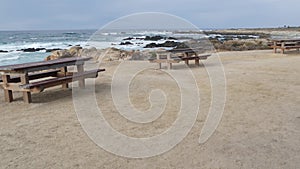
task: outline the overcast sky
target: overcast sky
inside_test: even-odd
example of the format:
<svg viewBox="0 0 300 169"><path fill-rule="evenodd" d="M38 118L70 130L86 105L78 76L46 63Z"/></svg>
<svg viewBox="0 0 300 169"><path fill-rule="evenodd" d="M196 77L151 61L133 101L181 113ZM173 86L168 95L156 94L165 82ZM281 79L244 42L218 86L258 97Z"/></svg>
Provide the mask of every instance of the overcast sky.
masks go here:
<svg viewBox="0 0 300 169"><path fill-rule="evenodd" d="M1 0L0 9L0 30L39 30L44 29L48 30L59 29L97 29L114 20L127 15L140 12L162 12L171 14L185 19L200 28L227 28L272 27L277 27L286 25L295 26L300 26L300 4L299 0L207 0L108 0L104 1L100 0Z"/></svg>

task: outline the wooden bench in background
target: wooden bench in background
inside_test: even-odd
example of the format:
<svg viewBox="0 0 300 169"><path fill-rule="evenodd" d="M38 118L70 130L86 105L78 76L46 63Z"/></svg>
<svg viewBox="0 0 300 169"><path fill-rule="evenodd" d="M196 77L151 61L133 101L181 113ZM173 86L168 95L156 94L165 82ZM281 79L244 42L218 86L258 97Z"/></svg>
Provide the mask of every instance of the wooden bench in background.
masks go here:
<svg viewBox="0 0 300 169"><path fill-rule="evenodd" d="M271 47L273 48L275 54L276 52L277 54L277 49L280 49L282 54L284 54L285 50L296 49L299 51L300 47L300 39L274 39L273 41L272 39L272 43Z"/></svg>
<svg viewBox="0 0 300 169"><path fill-rule="evenodd" d="M181 58L181 60L185 61L185 64L189 65L189 60L193 60L195 61L195 65L199 66L200 64L199 60L200 61L201 60L205 60L211 55L209 54L204 54L202 55L188 56L179 57Z"/></svg>
<svg viewBox="0 0 300 169"><path fill-rule="evenodd" d="M163 63L167 63L168 67L168 69L172 69L172 63L178 63L182 61L184 61L188 66L190 60L194 60L195 61L195 65L199 66L200 64L200 60L206 60L212 54L199 54L196 50L192 49L171 49L173 50L163 51L157 51L156 54L156 59L150 59L148 60L152 63L158 63L159 65L159 69L161 69L161 64ZM177 56L172 56L172 55L176 55Z"/></svg>

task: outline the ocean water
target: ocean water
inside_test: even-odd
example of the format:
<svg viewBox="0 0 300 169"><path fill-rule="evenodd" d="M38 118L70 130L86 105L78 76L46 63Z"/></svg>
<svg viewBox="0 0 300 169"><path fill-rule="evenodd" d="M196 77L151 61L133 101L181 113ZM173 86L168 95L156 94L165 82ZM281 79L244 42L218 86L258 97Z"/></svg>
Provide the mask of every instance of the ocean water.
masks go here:
<svg viewBox="0 0 300 169"><path fill-rule="evenodd" d="M24 63L38 61L42 61L46 56L50 55L50 52L46 52L46 50L42 50L34 52L25 52L21 49L35 48L56 49L67 49L72 46L79 45L83 47L89 47L94 46L97 48L102 48L113 47L125 50L143 50L145 45L152 43L162 43L167 40L151 41L145 41L141 39L147 36L154 36L158 35L160 36L181 38L182 39L177 41L183 41L182 37L186 37L186 39L193 38L197 36L204 36L197 34L183 34L170 31L162 30L136 30L132 31L126 30L99 30L101 31L93 30L55 30L53 31L0 31L0 53L0 65L6 65ZM120 45L121 42L128 42L133 43L130 45ZM130 40L123 40L129 37L134 37Z"/></svg>
<svg viewBox="0 0 300 169"><path fill-rule="evenodd" d="M167 41L183 42L187 40L194 39L198 40L218 37L220 41L225 38L225 35L214 34L206 35L198 31L165 30L97 30L55 30L51 31L0 31L0 65L6 65L24 63L37 61L41 61L51 53L45 49L67 49L72 46L79 45L85 48L94 47L101 49L109 47L113 47L125 50L145 50L145 45L152 43L163 43ZM151 36L172 37L172 39L147 40L143 39L147 36ZM25 52L21 50L29 48L46 48L35 52ZM128 45L122 45L121 42L130 44ZM257 38L254 35L253 38ZM149 50L155 50L155 48Z"/></svg>
<svg viewBox="0 0 300 169"><path fill-rule="evenodd" d="M96 31L94 30L79 30L75 31L0 31L0 50L7 52L0 52L0 65L5 65L23 63L37 61L42 61L45 57L51 54L45 50L34 52L24 52L19 50L30 48L40 48L53 49L57 48L64 49L68 48L70 46L79 45L84 46L87 41L91 35Z"/></svg>

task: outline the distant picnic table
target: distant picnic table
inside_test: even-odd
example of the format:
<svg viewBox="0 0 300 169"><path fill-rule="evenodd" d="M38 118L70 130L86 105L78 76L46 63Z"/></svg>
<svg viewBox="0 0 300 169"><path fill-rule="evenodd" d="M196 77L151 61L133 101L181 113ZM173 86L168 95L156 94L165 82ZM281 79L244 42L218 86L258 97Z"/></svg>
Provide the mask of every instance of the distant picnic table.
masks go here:
<svg viewBox="0 0 300 169"><path fill-rule="evenodd" d="M270 40L272 41L272 47L271 45L272 49L273 47L274 53L277 53L277 49L280 49L282 54L284 54L285 50L296 49L299 51L300 45L300 39L272 39L274 40Z"/></svg>
<svg viewBox="0 0 300 169"><path fill-rule="evenodd" d="M3 66L0 66L0 72L2 72L0 83L4 91L5 102L13 102L13 91L23 92L23 98L24 102L28 103L32 102L31 96L31 92L41 92L45 89L53 86L62 85L62 88L68 88L68 83L75 81L79 81L79 87L84 88L85 86L85 78L95 78L98 76L98 72L105 71L105 69L99 69L84 71L84 63L92 58L88 57L89 58L66 58L47 61L35 62ZM68 72L68 66L77 66L77 72Z"/></svg>
<svg viewBox="0 0 300 169"><path fill-rule="evenodd" d="M185 61L185 64L189 65L189 61L192 60L196 61L195 62L195 65L199 66L199 60L204 60L208 58L211 54L198 54L201 53L196 50L198 49L187 48L184 48L180 49L173 49L165 51L157 51L156 54L156 59L150 59L149 61L153 63L158 63L159 67L160 70L161 68L161 64L163 63L167 63L168 65L168 69L172 69L172 63L178 63L182 61ZM172 54L174 54L177 56L172 56Z"/></svg>

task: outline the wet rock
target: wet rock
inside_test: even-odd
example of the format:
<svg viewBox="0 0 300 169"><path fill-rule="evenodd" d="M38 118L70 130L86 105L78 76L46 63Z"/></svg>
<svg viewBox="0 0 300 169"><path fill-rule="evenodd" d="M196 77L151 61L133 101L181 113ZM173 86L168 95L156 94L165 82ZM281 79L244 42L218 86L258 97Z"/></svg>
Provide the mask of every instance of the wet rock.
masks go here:
<svg viewBox="0 0 300 169"><path fill-rule="evenodd" d="M132 37L128 37L128 38L123 39L124 41L129 40L136 39Z"/></svg>
<svg viewBox="0 0 300 169"><path fill-rule="evenodd" d="M162 39L166 39L163 37L158 35L156 36L151 36L153 37L149 36L146 36L144 40L147 41L157 41Z"/></svg>
<svg viewBox="0 0 300 169"><path fill-rule="evenodd" d="M166 42L158 44L156 43L152 43L148 44L143 48L152 48L165 47L169 47L176 48L174 47L184 48L185 46L185 44L181 42L170 41L166 41Z"/></svg>
<svg viewBox="0 0 300 169"><path fill-rule="evenodd" d="M144 48L154 48L158 47L158 44L154 43L149 43L151 44L147 44Z"/></svg>
<svg viewBox="0 0 300 169"><path fill-rule="evenodd" d="M28 48L19 50L16 51L30 52L36 52L42 50L46 50L46 48Z"/></svg>
<svg viewBox="0 0 300 169"><path fill-rule="evenodd" d="M0 53L7 53L9 51L1 50L0 49Z"/></svg>
<svg viewBox="0 0 300 169"><path fill-rule="evenodd" d="M132 45L134 44L128 41L125 42L122 42L118 45Z"/></svg>
<svg viewBox="0 0 300 169"><path fill-rule="evenodd" d="M63 50L59 48L56 48L52 49L46 49L47 54L48 52L52 52L58 50Z"/></svg>

